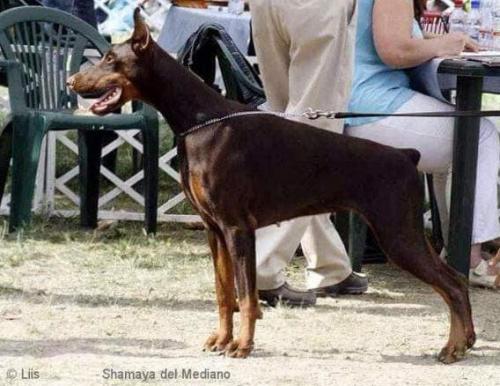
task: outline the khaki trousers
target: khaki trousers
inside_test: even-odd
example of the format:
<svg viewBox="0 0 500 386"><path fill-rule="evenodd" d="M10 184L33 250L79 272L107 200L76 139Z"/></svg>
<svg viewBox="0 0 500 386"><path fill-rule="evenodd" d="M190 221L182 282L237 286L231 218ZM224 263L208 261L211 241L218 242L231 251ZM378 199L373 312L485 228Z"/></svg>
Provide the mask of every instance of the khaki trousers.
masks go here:
<svg viewBox="0 0 500 386"><path fill-rule="evenodd" d="M255 47L270 110L300 113L309 108L328 110L342 110L346 108L351 88L356 28L356 0L250 0ZM257 230L256 235L257 270L257 285L259 289L275 289L285 282L284 269L292 258L300 242L308 263L306 278L308 289L336 284L349 276L352 270L348 256L340 238L329 219L329 214L296 219ZM343 132L343 122L336 120L322 120L310 121L304 118L304 123L339 133Z"/></svg>

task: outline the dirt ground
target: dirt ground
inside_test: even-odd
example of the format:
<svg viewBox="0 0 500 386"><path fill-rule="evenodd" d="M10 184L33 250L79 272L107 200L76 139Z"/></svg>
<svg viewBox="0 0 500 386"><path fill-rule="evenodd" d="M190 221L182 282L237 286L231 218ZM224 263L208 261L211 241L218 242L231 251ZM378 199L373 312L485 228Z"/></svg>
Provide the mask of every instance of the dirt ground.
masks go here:
<svg viewBox="0 0 500 386"><path fill-rule="evenodd" d="M202 343L217 323L214 296L213 271L203 233L184 230L178 227L162 227L156 239L149 239L142 235L139 226L120 225L101 234L79 230L75 221L51 220L50 224L42 223L23 236L0 236L0 385L141 385L147 382L116 379L126 371L146 371L152 384L283 385L500 385L500 293L486 290L473 289L471 294L478 339L476 346L462 362L448 366L438 363L435 355L447 339L448 317L444 304L430 289L390 265L369 265L365 270L370 279L370 289L367 295L322 299L314 309L264 308L264 319L258 322L255 353L247 360L236 360L201 352ZM299 286L303 283L303 263L299 260L290 270L291 282ZM194 379L198 372L200 377L219 372L219 380ZM167 375L166 368L170 371L171 380L159 379Z"/></svg>

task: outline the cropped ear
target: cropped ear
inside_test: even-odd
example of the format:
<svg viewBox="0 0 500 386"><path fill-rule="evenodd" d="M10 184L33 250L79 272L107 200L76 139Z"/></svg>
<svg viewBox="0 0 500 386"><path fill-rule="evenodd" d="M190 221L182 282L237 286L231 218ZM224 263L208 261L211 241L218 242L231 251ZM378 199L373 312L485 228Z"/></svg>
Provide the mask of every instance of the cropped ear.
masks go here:
<svg viewBox="0 0 500 386"><path fill-rule="evenodd" d="M134 30L131 38L131 42L132 48L136 55L140 55L142 53L147 50L151 43L151 36L149 28L140 14L140 9L138 6L134 11Z"/></svg>

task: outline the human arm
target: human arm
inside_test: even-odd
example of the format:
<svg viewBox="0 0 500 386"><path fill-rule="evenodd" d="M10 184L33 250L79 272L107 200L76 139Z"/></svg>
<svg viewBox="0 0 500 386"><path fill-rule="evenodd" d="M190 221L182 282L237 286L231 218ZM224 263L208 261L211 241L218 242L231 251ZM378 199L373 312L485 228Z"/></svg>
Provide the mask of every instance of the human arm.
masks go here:
<svg viewBox="0 0 500 386"><path fill-rule="evenodd" d="M412 37L414 14L412 0L375 0L373 12L373 33L375 45L378 54L384 63L394 68L410 68L421 64L435 57L457 55L466 50L477 51L477 47L465 34L457 33L452 33L427 39L417 39Z"/></svg>
<svg viewBox="0 0 500 386"><path fill-rule="evenodd" d="M437 38L442 36L443 35L439 34L423 31L424 40L425 39L432 39Z"/></svg>

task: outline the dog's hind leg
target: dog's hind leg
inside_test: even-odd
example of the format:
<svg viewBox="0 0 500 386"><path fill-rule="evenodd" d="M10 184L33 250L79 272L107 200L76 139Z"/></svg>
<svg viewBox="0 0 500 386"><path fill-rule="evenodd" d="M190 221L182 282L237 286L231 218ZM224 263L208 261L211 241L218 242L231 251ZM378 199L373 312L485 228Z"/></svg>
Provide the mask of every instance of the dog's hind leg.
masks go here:
<svg viewBox="0 0 500 386"><path fill-rule="evenodd" d="M209 336L204 345L204 351L224 351L225 347L233 341L233 312L237 309L234 282L233 264L221 233L218 229L212 228L208 230L208 239L212 254L215 273L215 283L219 314L219 327L217 331Z"/></svg>
<svg viewBox="0 0 500 386"><path fill-rule="evenodd" d="M241 320L239 337L226 346L226 355L236 358L244 358L248 356L253 348L253 342L256 320L262 317L258 301L256 282L255 234L254 230L230 227L225 229L225 241L232 259L235 272Z"/></svg>
<svg viewBox="0 0 500 386"><path fill-rule="evenodd" d="M367 204L363 211L372 227L382 249L391 260L401 267L433 287L444 299L450 308L451 318L450 339L439 355L439 360L445 363L452 363L463 357L465 351L475 343L475 336L466 280L441 260L430 246L425 237L423 228L422 211L423 196L417 174L405 173L398 181L397 188L385 189L384 194Z"/></svg>
<svg viewBox="0 0 500 386"><path fill-rule="evenodd" d="M438 357L443 363L452 363L462 358L468 348L472 347L475 341L475 336L467 287L464 279L444 263L423 239L417 244L394 244L388 253L388 257L398 265L433 287L443 298L448 305L450 310L451 323L449 339L446 345L441 351ZM381 240L381 245L386 244Z"/></svg>

